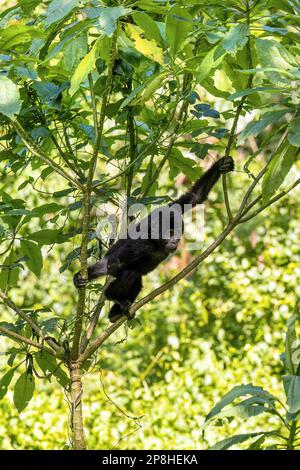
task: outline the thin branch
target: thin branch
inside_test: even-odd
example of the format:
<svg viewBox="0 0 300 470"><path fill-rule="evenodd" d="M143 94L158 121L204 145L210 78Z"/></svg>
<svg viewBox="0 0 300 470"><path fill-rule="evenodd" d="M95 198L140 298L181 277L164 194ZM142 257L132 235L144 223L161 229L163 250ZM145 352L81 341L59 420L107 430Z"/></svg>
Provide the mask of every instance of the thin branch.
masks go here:
<svg viewBox="0 0 300 470"><path fill-rule="evenodd" d="M93 154L90 162L86 186L83 189L83 207L82 230L82 238L80 259L81 261L81 275L85 278L87 278L87 273L88 265L87 261L88 257L88 234L90 218L90 198L92 190L92 184L102 137L106 112L113 75L113 69L116 57L117 28L113 36L110 54L110 61L104 94L102 100L99 123L98 124L96 104L92 80L90 79L94 125L96 125L95 131L96 139L93 150ZM76 360L78 356L84 311L85 307L86 292L86 288L81 288L79 291L76 316L74 331L74 338L71 353L72 358Z"/></svg>
<svg viewBox="0 0 300 470"><path fill-rule="evenodd" d="M16 313L20 317L27 323L31 326L32 330L42 339L47 341L50 346L56 351L60 349L58 345L49 338L45 339L42 331L36 322L31 319L25 312L15 305L13 301L8 298L4 292L0 290L0 297L6 305Z"/></svg>
<svg viewBox="0 0 300 470"><path fill-rule="evenodd" d="M43 161L57 173L68 181L74 186L78 188L82 187L80 183L74 178L70 175L62 168L52 159L45 154L43 150L36 145L31 139L21 124L16 120L10 120L11 124L15 130L18 134L24 144L31 153L39 158Z"/></svg>
<svg viewBox="0 0 300 470"><path fill-rule="evenodd" d="M247 217L243 217L241 218L240 223L244 223L258 215L261 212L268 207L276 202L280 199L287 195L287 194L300 184L300 178L295 181L293 185L292 185L288 188L272 198L267 203L248 215ZM246 213L244 212L242 215L242 216Z"/></svg>
<svg viewBox="0 0 300 470"><path fill-rule="evenodd" d="M241 99L236 111L235 117L232 125L224 156L228 157L230 154L233 143L234 143L236 131L240 115L242 111L248 95L244 95ZM227 175L223 173L222 178L222 182L224 198L225 205L229 222L233 219L229 198L227 186ZM246 46L247 59L248 63L248 68L251 69L253 68L253 62L251 52L251 39L249 34L249 37ZM246 16L248 27L250 27L250 10L249 3L247 0L247 5ZM246 87L248 89L252 88L253 79L254 75L250 73Z"/></svg>
<svg viewBox="0 0 300 470"><path fill-rule="evenodd" d="M1 326L0 327L0 332L4 335L13 340L24 343L31 346L35 347L38 349L45 351L50 354L56 357L56 356L55 352L51 349L44 346L43 343L38 343L27 338L15 332Z"/></svg>

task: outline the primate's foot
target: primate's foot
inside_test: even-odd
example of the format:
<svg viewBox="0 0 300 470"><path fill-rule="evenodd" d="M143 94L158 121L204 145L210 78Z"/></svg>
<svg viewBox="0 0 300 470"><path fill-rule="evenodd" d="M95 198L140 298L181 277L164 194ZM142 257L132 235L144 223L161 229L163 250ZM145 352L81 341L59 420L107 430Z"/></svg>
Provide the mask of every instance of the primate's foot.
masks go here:
<svg viewBox="0 0 300 470"><path fill-rule="evenodd" d="M229 157L223 157L220 159L218 161L220 172L220 173L224 174L230 172L234 170L234 162L231 156L227 156Z"/></svg>
<svg viewBox="0 0 300 470"><path fill-rule="evenodd" d="M73 282L76 288L79 289L83 288L87 285L88 281L88 279L87 278L83 278L80 272L78 272L74 275L73 280Z"/></svg>
<svg viewBox="0 0 300 470"><path fill-rule="evenodd" d="M130 306L133 303L128 300L126 300L118 303L117 302L114 304L110 310L109 315L109 320L113 323L114 323L120 318L125 315L130 321L134 316L129 313Z"/></svg>

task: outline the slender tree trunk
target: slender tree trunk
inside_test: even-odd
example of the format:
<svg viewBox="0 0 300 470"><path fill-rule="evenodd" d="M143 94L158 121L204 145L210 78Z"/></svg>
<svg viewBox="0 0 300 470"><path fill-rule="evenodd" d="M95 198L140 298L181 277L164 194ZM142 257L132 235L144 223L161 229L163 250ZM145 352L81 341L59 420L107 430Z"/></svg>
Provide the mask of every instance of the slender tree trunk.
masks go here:
<svg viewBox="0 0 300 470"><path fill-rule="evenodd" d="M83 391L82 386L81 371L81 367L76 363L72 363L70 367L71 391L71 422L72 438L73 448L76 450L86 450L86 443L84 433L83 423L82 408L82 395Z"/></svg>

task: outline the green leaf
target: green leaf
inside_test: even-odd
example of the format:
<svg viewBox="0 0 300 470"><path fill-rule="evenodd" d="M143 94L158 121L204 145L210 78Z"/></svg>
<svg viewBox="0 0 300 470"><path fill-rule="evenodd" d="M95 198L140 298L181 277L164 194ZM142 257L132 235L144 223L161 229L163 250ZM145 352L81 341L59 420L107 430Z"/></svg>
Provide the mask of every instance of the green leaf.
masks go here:
<svg viewBox="0 0 300 470"><path fill-rule="evenodd" d="M100 39L95 41L95 42L92 48L88 54L81 60L74 73L71 79L71 84L69 92L71 96L79 89L81 83L87 78L88 74L92 71L95 66L96 59L98 58L99 52L100 43Z"/></svg>
<svg viewBox="0 0 300 470"><path fill-rule="evenodd" d="M15 406L20 414L26 407L27 407L33 395L35 387L35 383L34 378L32 374L25 371L19 378L16 383L14 387L14 396L13 398Z"/></svg>
<svg viewBox="0 0 300 470"><path fill-rule="evenodd" d="M271 402L271 401L276 400L274 396L262 388L261 387L253 386L251 383L246 385L239 385L234 387L231 391L224 395L222 399L214 406L207 416L205 420L206 421L210 420L215 416L219 414L224 407L231 403L237 398L243 396L250 395L257 398L263 398Z"/></svg>
<svg viewBox="0 0 300 470"><path fill-rule="evenodd" d="M247 42L249 37L249 29L247 24L239 24L232 27L225 35L221 43L222 46L225 51L232 55L235 54L238 50L243 48Z"/></svg>
<svg viewBox="0 0 300 470"><path fill-rule="evenodd" d="M21 243L21 249L23 253L27 258L26 263L29 269L38 277L40 276L41 271L43 264L43 260L41 252L41 249L38 244L35 243L27 240L22 240Z"/></svg>
<svg viewBox="0 0 300 470"><path fill-rule="evenodd" d="M242 143L250 136L257 136L261 132L269 125L277 122L286 114L291 110L288 107L279 111L272 112L264 114L261 118L257 121L250 122L240 134L238 140L238 146Z"/></svg>
<svg viewBox="0 0 300 470"><path fill-rule="evenodd" d="M287 325L287 330L285 340L285 356L284 360L286 369L292 375L296 374L297 368L300 362L299 351L299 344L296 333L295 324L298 318L299 317L295 314L288 320Z"/></svg>
<svg viewBox="0 0 300 470"><path fill-rule="evenodd" d="M196 71L196 77L199 83L203 82L210 74L211 71L219 67L227 53L219 44L212 49L208 53L204 58Z"/></svg>
<svg viewBox="0 0 300 470"><path fill-rule="evenodd" d="M187 10L175 4L169 11L166 20L166 33L172 54L174 55L184 46L184 42L192 28L192 23L191 18Z"/></svg>
<svg viewBox="0 0 300 470"><path fill-rule="evenodd" d="M8 51L15 47L19 45L23 46L30 41L35 38L42 38L44 35L44 33L34 27L22 24L13 24L2 30L0 34L0 49L2 53L7 50Z"/></svg>
<svg viewBox="0 0 300 470"><path fill-rule="evenodd" d="M37 232L31 234L27 236L27 238L36 242L42 245L49 245L55 242L58 236L60 230L56 230L44 229Z"/></svg>
<svg viewBox="0 0 300 470"><path fill-rule="evenodd" d="M103 31L106 36L111 37L116 28L118 18L128 15L132 10L123 6L119 6L115 7L98 7L97 10L99 10L99 17L98 21L100 30Z"/></svg>
<svg viewBox="0 0 300 470"><path fill-rule="evenodd" d="M285 73L289 71L297 70L298 69L291 64L295 61L292 55L278 42L274 40L270 40L258 38L255 40L256 48L259 60L261 66L272 69L273 68L279 71L273 71L265 72L266 77L274 84L285 85L291 85L287 78L282 78L281 73Z"/></svg>
<svg viewBox="0 0 300 470"><path fill-rule="evenodd" d="M242 443L250 439L261 435L265 433L262 432L255 432L251 433L243 434L238 434L220 441L212 446L211 448L210 446L210 450L226 450L233 446L234 445Z"/></svg>
<svg viewBox="0 0 300 470"><path fill-rule="evenodd" d="M17 367L15 367L11 369L1 377L0 382L0 400L4 399L3 398L6 394L11 381L13 377L15 370L16 372Z"/></svg>
<svg viewBox="0 0 300 470"><path fill-rule="evenodd" d="M195 181L196 180L200 177L201 173L201 169L197 166L196 162L190 158L184 157L178 149L173 149L171 154L169 158L169 160L171 167L173 166L177 169L185 174L191 181Z"/></svg>
<svg viewBox="0 0 300 470"><path fill-rule="evenodd" d="M58 382L64 389L69 390L70 384L70 380L66 373L57 362L55 358L51 355L44 351L40 351L33 355L38 365L44 374L45 375L49 375L49 374L54 376Z"/></svg>
<svg viewBox="0 0 300 470"><path fill-rule="evenodd" d="M300 117L296 118L291 122L291 123L289 127L288 134L288 139L291 145L298 147L300 146Z"/></svg>
<svg viewBox="0 0 300 470"><path fill-rule="evenodd" d="M47 26L49 26L65 17L66 16L79 4L80 0L53 0L49 5L46 14L45 22Z"/></svg>
<svg viewBox="0 0 300 470"><path fill-rule="evenodd" d="M281 152L280 151L274 156L269 165L266 173L265 173L262 185L262 193L263 203L266 204L273 195L279 188L292 167L295 160L297 149L296 147L289 146L285 146Z"/></svg>
<svg viewBox="0 0 300 470"><path fill-rule="evenodd" d="M158 27L156 23L150 16L143 12L136 12L132 15L136 24L143 30L145 34L148 39L153 39L158 44L162 44L162 39L159 28Z"/></svg>
<svg viewBox="0 0 300 470"><path fill-rule="evenodd" d="M86 34L83 34L68 43L64 49L64 62L63 60L65 66L68 71L73 72L78 65L81 59L86 55L87 51L87 39Z"/></svg>
<svg viewBox="0 0 300 470"><path fill-rule="evenodd" d="M9 79L7 77L0 75L0 112L10 118L14 118L14 115L18 114L21 108L21 103L19 91L18 87Z"/></svg>
<svg viewBox="0 0 300 470"><path fill-rule="evenodd" d="M157 44L154 39L150 40L143 37L143 30L138 26L128 23L126 27L126 31L131 37L134 42L135 47L139 52L152 61L156 62L162 65L164 64L163 50Z"/></svg>
<svg viewBox="0 0 300 470"><path fill-rule="evenodd" d="M283 381L285 392L287 399L287 403L289 407L289 413L296 413L300 411L300 376L292 375L286 375L288 376L283 376Z"/></svg>

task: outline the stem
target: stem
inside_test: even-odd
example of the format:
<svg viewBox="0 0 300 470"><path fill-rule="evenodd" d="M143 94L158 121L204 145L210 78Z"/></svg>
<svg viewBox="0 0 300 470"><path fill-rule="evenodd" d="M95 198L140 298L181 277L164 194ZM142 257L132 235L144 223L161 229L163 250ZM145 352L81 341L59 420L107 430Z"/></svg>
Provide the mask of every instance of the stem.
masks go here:
<svg viewBox="0 0 300 470"><path fill-rule="evenodd" d="M70 175L54 161L54 160L47 156L41 148L37 147L35 143L31 139L21 124L16 120L10 122L17 133L27 148L31 153L39 158L43 161L57 173L68 181L74 186L78 188L82 187L80 183Z"/></svg>
<svg viewBox="0 0 300 470"><path fill-rule="evenodd" d="M49 338L45 339L42 331L36 322L32 320L29 316L18 307L15 305L13 301L8 298L4 292L0 290L0 297L7 306L11 309L20 317L31 326L32 330L41 338L46 340L51 347L56 351L60 349L60 347L54 342Z"/></svg>
<svg viewBox="0 0 300 470"><path fill-rule="evenodd" d="M236 113L231 129L224 156L228 157L230 154L233 143L234 143L236 130L238 123L239 118L242 111L247 98L247 96L243 96L241 99L236 111ZM229 222L233 219L229 198L227 186L227 175L223 173L222 178L222 182L224 198L225 205ZM253 64L251 52L251 48L250 35L246 45L247 56L248 62L248 68L251 69L253 68ZM249 28L250 26L250 12L249 1L247 0L246 5L246 19ZM248 89L252 87L253 79L253 74L250 74L248 80L246 87Z"/></svg>
<svg viewBox="0 0 300 470"><path fill-rule="evenodd" d="M295 419L292 423L290 427L290 431L288 440L287 445L287 450L294 450L294 440L297 426L297 422Z"/></svg>
<svg viewBox="0 0 300 470"><path fill-rule="evenodd" d="M1 326L0 327L0 332L5 336L15 341L27 344L28 345L35 347L38 349L45 351L50 354L54 356L56 356L55 352L52 349L44 347L43 343L38 343L27 338L13 331L8 329Z"/></svg>
<svg viewBox="0 0 300 470"><path fill-rule="evenodd" d="M83 424L82 403L82 395L83 391L82 386L82 377L80 365L77 363L70 364L71 393L71 421L72 441L74 450L86 450L86 442L84 432Z"/></svg>
<svg viewBox="0 0 300 470"><path fill-rule="evenodd" d="M85 278L87 278L87 271L88 265L87 261L88 255L88 234L90 218L90 198L92 190L92 183L96 167L97 159L102 137L106 112L113 74L113 69L116 57L116 51L117 29L113 37L110 55L110 62L106 84L106 88L103 97L101 106L99 124L97 117L96 103L93 86L93 83L90 76L90 82L93 112L94 125L95 125L96 140L93 151L93 155L90 162L86 185L83 189L83 207L82 230L82 234L81 253L80 257L81 263L81 275ZM84 311L85 307L86 292L86 288L79 289L79 294L74 331L74 338L71 354L73 361L78 358Z"/></svg>

